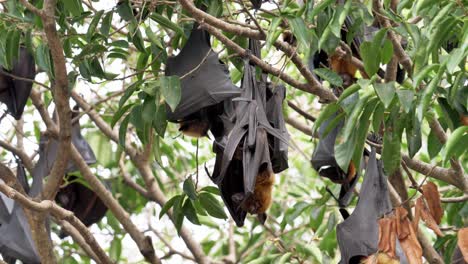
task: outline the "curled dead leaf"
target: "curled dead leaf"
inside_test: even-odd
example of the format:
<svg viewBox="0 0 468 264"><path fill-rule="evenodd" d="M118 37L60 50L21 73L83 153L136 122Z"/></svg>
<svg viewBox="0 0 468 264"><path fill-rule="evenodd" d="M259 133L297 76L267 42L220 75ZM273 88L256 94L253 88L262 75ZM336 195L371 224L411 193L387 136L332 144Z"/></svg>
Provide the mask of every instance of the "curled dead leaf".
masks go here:
<svg viewBox="0 0 468 264"><path fill-rule="evenodd" d="M458 231L458 240L457 244L460 249L461 252L466 263L467 261L468 263L468 227L464 227L466 228L463 228Z"/></svg>
<svg viewBox="0 0 468 264"><path fill-rule="evenodd" d="M404 208L400 207L395 208L397 235L399 239L400 244L406 256L409 263L416 264L422 264L422 249L417 238L416 234L410 221L407 217L408 213Z"/></svg>
<svg viewBox="0 0 468 264"><path fill-rule="evenodd" d="M379 242L378 246L379 252L381 252L385 253L391 257L391 258L395 258L396 254L395 252L396 246L396 219L393 215L392 217L388 217L379 219Z"/></svg>
<svg viewBox="0 0 468 264"><path fill-rule="evenodd" d="M428 182L422 186L422 189L424 197L427 203L428 209L429 211L438 226L440 224L443 216L443 210L441 205L440 196L437 186L437 185L432 182Z"/></svg>
<svg viewBox="0 0 468 264"><path fill-rule="evenodd" d="M416 200L415 217L413 223L414 227L415 225L415 230L417 230L418 220L419 222L419 215L426 225L428 227L434 231L437 235L442 237L444 235L441 231L436 221L433 217L429 210L429 208L426 204L423 197L421 197Z"/></svg>

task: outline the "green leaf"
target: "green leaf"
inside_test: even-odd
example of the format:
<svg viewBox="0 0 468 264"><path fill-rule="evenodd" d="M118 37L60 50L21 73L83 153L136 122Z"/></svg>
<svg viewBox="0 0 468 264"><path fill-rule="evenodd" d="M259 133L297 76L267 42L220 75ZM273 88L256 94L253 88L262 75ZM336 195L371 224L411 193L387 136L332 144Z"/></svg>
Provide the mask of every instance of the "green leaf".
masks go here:
<svg viewBox="0 0 468 264"><path fill-rule="evenodd" d="M83 9L81 3L81 1L77 0L63 0L61 1L64 5L64 8L74 16L80 16Z"/></svg>
<svg viewBox="0 0 468 264"><path fill-rule="evenodd" d="M219 189L213 186L208 186L204 187L200 190L203 191L214 194L219 196L220 194L220 193Z"/></svg>
<svg viewBox="0 0 468 264"><path fill-rule="evenodd" d="M343 81L340 76L336 73L326 68L316 68L318 69L314 69L314 73L315 73L320 77L325 80L329 82L331 85L336 86L342 87Z"/></svg>
<svg viewBox="0 0 468 264"><path fill-rule="evenodd" d="M160 213L159 215L159 219L160 219L168 212L170 208L172 208L175 203L179 203L181 196L182 195L176 195L167 201L162 208Z"/></svg>
<svg viewBox="0 0 468 264"><path fill-rule="evenodd" d="M156 106L155 101L153 97L147 96L144 101L142 111L142 119L145 124L150 124L151 126L154 118L154 114L156 111Z"/></svg>
<svg viewBox="0 0 468 264"><path fill-rule="evenodd" d="M290 252L288 252L286 253L278 259L279 260L275 263L280 264L289 263L288 261L291 259L292 255L292 253Z"/></svg>
<svg viewBox="0 0 468 264"><path fill-rule="evenodd" d="M360 52L364 65L365 70L368 75L372 76L378 72L380 63L380 53L375 51L371 42L365 42L361 44L360 48Z"/></svg>
<svg viewBox="0 0 468 264"><path fill-rule="evenodd" d="M130 115L127 115L123 120L119 128L119 144L123 147L125 147L126 136L128 125L130 119Z"/></svg>
<svg viewBox="0 0 468 264"><path fill-rule="evenodd" d="M390 82L388 83L376 83L373 85L376 92L383 104L384 104L385 108L388 108L392 101L394 97L395 93L395 84L394 82Z"/></svg>
<svg viewBox="0 0 468 264"><path fill-rule="evenodd" d="M172 111L176 111L175 110L180 101L181 97L181 93L180 80L178 76L162 76L160 78L161 92L166 102L170 107Z"/></svg>
<svg viewBox="0 0 468 264"><path fill-rule="evenodd" d="M109 34L111 26L113 15L113 11L109 11L105 16L103 19L102 24L100 30L101 34L102 34L107 37L109 36Z"/></svg>
<svg viewBox="0 0 468 264"><path fill-rule="evenodd" d="M332 4L335 1L333 0L323 0L325 1L321 1L317 6L315 6L310 15L310 18L312 18L314 17L321 12L328 6Z"/></svg>
<svg viewBox="0 0 468 264"><path fill-rule="evenodd" d="M123 107L119 108L117 112L113 115L111 122L111 126L113 129L115 125L120 119L123 115L124 114L135 104L128 104Z"/></svg>
<svg viewBox="0 0 468 264"><path fill-rule="evenodd" d="M266 50L269 50L270 48L277 39L279 37L281 30L279 30L279 26L282 20L278 17L274 17L276 18L273 18L269 28L266 40Z"/></svg>
<svg viewBox="0 0 468 264"><path fill-rule="evenodd" d="M322 110L321 110L319 115L314 123L314 125L313 130L315 131L320 127L322 123L326 120L332 115L338 111L340 107L338 104L334 103L330 104L329 104Z"/></svg>
<svg viewBox="0 0 468 264"><path fill-rule="evenodd" d="M196 200L197 198L197 194L195 188L195 186L191 177L190 177L186 179L183 184L183 189L184 191L191 200Z"/></svg>
<svg viewBox="0 0 468 264"><path fill-rule="evenodd" d="M410 158L413 158L421 148L422 144L421 124L420 123L414 115L414 110L413 113L408 116L408 123L409 125L406 130L406 133L408 145L408 150Z"/></svg>
<svg viewBox="0 0 468 264"><path fill-rule="evenodd" d="M166 28L170 29L174 31L180 35L185 39L186 38L184 33L183 29L173 22L167 18L157 13L153 13L150 17L152 19L162 26Z"/></svg>
<svg viewBox="0 0 468 264"><path fill-rule="evenodd" d="M437 75L431 80L431 81L427 87L423 90L423 94L421 100L421 101L416 110L416 115L418 118L419 122L422 122L425 113L428 107L431 100L433 94L442 78L445 68L445 64L439 68Z"/></svg>
<svg viewBox="0 0 468 264"><path fill-rule="evenodd" d="M133 11L130 5L129 1L119 1L118 5L117 3L117 8L116 10L119 15L122 19L126 21L135 20L133 13Z"/></svg>
<svg viewBox="0 0 468 264"><path fill-rule="evenodd" d="M112 259L116 261L119 261L121 256L122 250L122 242L120 238L116 237L114 237L111 242L110 248L109 250L109 254Z"/></svg>
<svg viewBox="0 0 468 264"><path fill-rule="evenodd" d="M317 231L318 228L323 221L327 207L326 209L326 206L321 205L323 206L313 208L309 219L310 220L309 224L310 228L314 231Z"/></svg>
<svg viewBox="0 0 468 264"><path fill-rule="evenodd" d="M13 30L8 32L6 46L7 55L6 57L9 68L6 69L11 69L19 57L20 34L18 30Z"/></svg>
<svg viewBox="0 0 468 264"><path fill-rule="evenodd" d="M432 71L437 70L439 69L440 65L438 64L430 64L432 65L428 65L421 69L415 76L413 80L413 87L416 88L420 85L421 81L429 75Z"/></svg>
<svg viewBox="0 0 468 264"><path fill-rule="evenodd" d="M359 119L359 122L356 134L356 143L352 160L356 168L360 167L362 157L364 150L365 143L371 121L370 117L374 111L374 110L379 102L377 98L372 98L366 105Z"/></svg>
<svg viewBox="0 0 468 264"><path fill-rule="evenodd" d="M386 128L384 136L382 154L382 158L384 166L384 169L387 175L393 174L400 164L401 156L400 149L401 143L401 139L399 135L394 131L390 129Z"/></svg>
<svg viewBox="0 0 468 264"><path fill-rule="evenodd" d="M340 96L337 102L337 104L341 104L342 101L347 98L361 89L361 87L360 85L355 83L356 84L353 84L344 90L342 94Z"/></svg>
<svg viewBox="0 0 468 264"><path fill-rule="evenodd" d="M190 199L186 199L182 208L184 214L187 219L191 222L196 225L200 225L200 221L199 220L196 211L192 202Z"/></svg>
<svg viewBox="0 0 468 264"><path fill-rule="evenodd" d="M384 42L384 44L381 50L381 59L383 64L385 64L389 63L392 58L393 54L393 45L391 41L387 39Z"/></svg>
<svg viewBox="0 0 468 264"><path fill-rule="evenodd" d="M410 110L411 109L414 97L414 92L411 90L398 90L396 91L401 104L402 105L405 112L408 113Z"/></svg>
<svg viewBox="0 0 468 264"><path fill-rule="evenodd" d="M347 138L343 138L343 140L341 144L336 143L334 148L336 161L342 170L347 171L354 152L355 145L357 137L357 133L354 129Z"/></svg>
<svg viewBox="0 0 468 264"><path fill-rule="evenodd" d="M128 87L127 88L125 91L124 95L120 98L119 103L119 108L123 108L122 107L134 92L138 90L140 86L143 82L144 81L136 81Z"/></svg>
<svg viewBox="0 0 468 264"><path fill-rule="evenodd" d="M434 134L434 130L431 130L427 138L427 149L429 156L431 160L438 155L443 146L443 145L439 140L435 133Z"/></svg>
<svg viewBox="0 0 468 264"><path fill-rule="evenodd" d="M165 49L164 48L161 42L158 38L154 33L150 27L147 27L145 30L146 34L151 41L153 43L158 47L161 49Z"/></svg>
<svg viewBox="0 0 468 264"><path fill-rule="evenodd" d="M444 163L453 157L457 158L457 155L455 155L455 151L458 145L459 146L463 146L466 152L466 146L468 146L468 142L467 139L468 139L465 135L468 131L468 126L462 126L458 128L449 136L445 145L445 148Z"/></svg>
<svg viewBox="0 0 468 264"><path fill-rule="evenodd" d="M210 215L216 218L225 219L227 218L227 215L226 215L222 206L219 202L213 195L209 193L204 192L199 194L199 199L203 207L207 212Z"/></svg>
<svg viewBox="0 0 468 264"><path fill-rule="evenodd" d="M296 17L292 18L288 18L288 20L291 26L291 29L294 35L298 40L300 45L303 49L307 48L311 38L309 34L309 31L306 26L303 19L299 17Z"/></svg>
<svg viewBox="0 0 468 264"><path fill-rule="evenodd" d="M105 11L101 10L96 13L91 22L89 25L87 32L86 37L88 41L91 41L93 35L100 20L104 12Z"/></svg>
<svg viewBox="0 0 468 264"><path fill-rule="evenodd" d="M466 50L464 50L460 48L455 48L450 54L447 64L447 69L450 74L453 74L457 68L464 58L466 58L465 53L466 55Z"/></svg>
<svg viewBox="0 0 468 264"><path fill-rule="evenodd" d="M167 125L166 106L165 104L161 104L158 102L156 103L158 103L155 115L154 114L153 127L155 129L159 136L163 138L166 130Z"/></svg>

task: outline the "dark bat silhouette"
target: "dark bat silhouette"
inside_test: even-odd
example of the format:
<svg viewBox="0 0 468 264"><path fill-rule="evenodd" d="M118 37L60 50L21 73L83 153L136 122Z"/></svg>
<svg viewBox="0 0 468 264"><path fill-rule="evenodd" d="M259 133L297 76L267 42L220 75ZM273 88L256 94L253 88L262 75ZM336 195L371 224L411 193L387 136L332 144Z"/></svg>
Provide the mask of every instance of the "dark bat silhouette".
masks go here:
<svg viewBox="0 0 468 264"><path fill-rule="evenodd" d="M378 219L393 210L389 198L387 180L383 172L381 161L378 161L376 157L376 150L372 148L367 166L364 180L360 192L360 197L357 206L350 216L337 226L337 238L341 254L341 263L347 264L350 263L359 263L362 257L370 256L378 251L379 231Z"/></svg>
<svg viewBox="0 0 468 264"><path fill-rule="evenodd" d="M75 180L78 178L73 175L69 175L67 179L70 183L60 189L55 199L57 203L61 205L64 208L73 212L76 217L86 226L89 226L100 221L105 215L108 209L102 201L92 189ZM62 230L58 237L63 238L68 235ZM110 190L110 185L106 183L106 187Z"/></svg>
<svg viewBox="0 0 468 264"><path fill-rule="evenodd" d="M280 110L284 95L284 87L275 87L274 91L269 91L271 97L267 98L267 90L272 88L263 77L259 83L255 75L255 67L250 64L248 59L244 59L244 74L241 89L242 93L240 97L233 99L234 107L225 110L224 114L220 117L224 123L225 130L223 136L216 139L214 147L217 157L214 171L210 178L219 186L224 201L237 225L242 226L247 212L251 214L256 214L262 223L267 219L265 212L271 204L271 192L274 181L274 171L281 171L287 168L287 148L288 136L282 115L277 115L269 120L267 115L266 110L272 111L271 115ZM250 46L255 56L260 56L259 51L259 42L251 42ZM276 160L274 165L271 161ZM278 139L282 141L274 141Z"/></svg>
<svg viewBox="0 0 468 264"><path fill-rule="evenodd" d="M35 247L29 225L22 208L18 203L0 194L0 252L7 263L15 263L17 259L21 260L24 263L32 263L30 264L40 263L40 259ZM23 165L19 159L17 159L17 179L25 191L31 195L31 191L27 182ZM46 226L49 231L49 225L47 220L46 222ZM39 184L36 180L33 184L33 186ZM2 208L2 201L6 206ZM42 180L40 184L42 185Z"/></svg>
<svg viewBox="0 0 468 264"><path fill-rule="evenodd" d="M0 66L0 102L6 104L9 114L13 116L17 120L21 118L23 111L32 88L32 82L12 78L4 73L8 73L23 78L34 79L36 74L34 58L24 47L20 47L19 56L13 63L11 71Z"/></svg>
<svg viewBox="0 0 468 264"><path fill-rule="evenodd" d="M261 0L250 0L250 1L252 4L255 10L256 9L260 9L263 1Z"/></svg>
<svg viewBox="0 0 468 264"><path fill-rule="evenodd" d="M175 75L180 77L181 89L181 101L173 112L168 106L167 119L172 122L181 122L180 131L189 136L200 137L206 136L209 129L216 125L213 124L220 121L216 118L223 113L223 101L233 98L240 94L239 88L232 84L227 66L218 59L218 54L212 50L209 39L210 37L206 31L198 28L198 24L195 23L189 38L187 42L178 55L167 59L166 76L170 76ZM222 135L221 129L215 127L212 131L216 134L215 137Z"/></svg>
<svg viewBox="0 0 468 264"><path fill-rule="evenodd" d="M13 264L17 258L25 263L41 263L31 236L29 225L22 209L15 201L10 216L7 222L1 223L0 232L0 253ZM49 173L57 156L58 146L58 141L43 134L40 139L39 150L39 159L36 165L33 169L33 183L28 193L30 197L35 197L42 191L43 185L43 180ZM103 210L97 202L93 202L94 193L86 193L82 190L79 190L79 205L72 208L77 216L86 223L95 222L101 215ZM78 119L72 125L72 143L77 149L87 163L92 164L96 162L95 156L92 150L81 134ZM85 202L94 203L92 208L98 210L83 215L84 219L80 218L83 206L86 206ZM18 178L20 182L25 190L29 189L25 176L23 167L18 166L22 169L18 173ZM78 170L70 160L65 173L69 173ZM72 115L72 119L77 117L77 113L78 107L75 107ZM5 215L0 204L0 206L0 216ZM46 226L49 231L49 224L46 220ZM74 197L77 198L77 193L73 192Z"/></svg>
<svg viewBox="0 0 468 264"><path fill-rule="evenodd" d="M340 207L346 207L351 200L354 188L360 177L360 170L355 168L353 162L351 162L347 171L343 171L339 166L335 158L334 149L336 139L345 122L341 121L324 137L323 136L330 123L336 116L336 114L323 122L318 131L319 137L318 145L316 147L313 153L311 161L313 168L318 172L320 176L325 177L336 183L342 184L342 186L338 200Z"/></svg>

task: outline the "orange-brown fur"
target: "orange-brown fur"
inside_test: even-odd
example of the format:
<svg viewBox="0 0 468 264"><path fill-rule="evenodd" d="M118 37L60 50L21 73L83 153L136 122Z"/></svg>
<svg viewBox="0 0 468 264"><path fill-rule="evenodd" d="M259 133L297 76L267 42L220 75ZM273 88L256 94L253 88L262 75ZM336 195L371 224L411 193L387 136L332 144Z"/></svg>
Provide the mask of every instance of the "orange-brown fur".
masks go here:
<svg viewBox="0 0 468 264"><path fill-rule="evenodd" d="M347 182L351 182L354 178L356 175L356 169L352 161L351 162L348 168L347 181Z"/></svg>
<svg viewBox="0 0 468 264"><path fill-rule="evenodd" d="M193 120L189 121L185 121L181 123L180 124L179 132L180 130L184 135L192 137L199 138L206 136L209 129L210 125L208 121L196 120Z"/></svg>
<svg viewBox="0 0 468 264"><path fill-rule="evenodd" d="M245 202L243 206L243 209L251 214L262 214L266 212L270 206L272 202L272 191L274 183L274 174L271 170L267 169L263 169L257 176L255 185L254 192Z"/></svg>
<svg viewBox="0 0 468 264"><path fill-rule="evenodd" d="M343 81L343 87L346 88L353 84L355 81L355 76L357 71L357 67L348 60L342 56L340 56L336 54L333 54L329 59L330 69L335 72L339 74L342 77Z"/></svg>

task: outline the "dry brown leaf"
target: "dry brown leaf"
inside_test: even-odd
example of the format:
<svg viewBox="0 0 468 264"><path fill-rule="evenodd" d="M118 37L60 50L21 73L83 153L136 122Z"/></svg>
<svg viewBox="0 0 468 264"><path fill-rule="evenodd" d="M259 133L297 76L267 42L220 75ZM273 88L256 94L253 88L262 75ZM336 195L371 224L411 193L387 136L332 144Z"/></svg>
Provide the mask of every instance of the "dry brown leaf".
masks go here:
<svg viewBox="0 0 468 264"><path fill-rule="evenodd" d="M378 246L379 252L381 252L385 253L390 256L390 257L395 258L396 254L395 250L396 248L396 220L395 216L391 216L393 217L388 217L380 219L379 220L379 242Z"/></svg>
<svg viewBox="0 0 468 264"><path fill-rule="evenodd" d="M417 238L416 234L410 221L407 217L408 213L404 208L398 206L395 210L397 225L397 234L402 248L406 256L409 263L414 264L422 264L422 249Z"/></svg>
<svg viewBox="0 0 468 264"><path fill-rule="evenodd" d="M468 262L468 227L467 227L460 229L458 232L458 246L460 249L464 258L465 262Z"/></svg>
<svg viewBox="0 0 468 264"><path fill-rule="evenodd" d="M443 237L444 235L441 231L438 225L429 211L429 209L424 202L423 197L421 197L417 199L416 206L416 212L420 211L419 212L421 216L421 220L422 219L426 225L426 226L433 230L437 235Z"/></svg>
<svg viewBox="0 0 468 264"><path fill-rule="evenodd" d="M437 225L439 225L441 222L443 215L443 210L441 205L440 196L437 186L432 182L428 182L422 186L423 195L426 200L429 211L431 214Z"/></svg>

